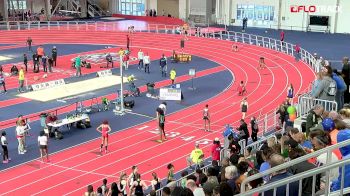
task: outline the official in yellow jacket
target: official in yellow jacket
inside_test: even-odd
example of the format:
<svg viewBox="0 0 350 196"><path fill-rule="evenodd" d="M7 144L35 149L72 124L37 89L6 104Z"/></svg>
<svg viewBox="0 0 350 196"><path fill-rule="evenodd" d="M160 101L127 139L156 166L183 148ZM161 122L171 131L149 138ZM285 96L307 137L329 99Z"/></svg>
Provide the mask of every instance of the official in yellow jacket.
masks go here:
<svg viewBox="0 0 350 196"><path fill-rule="evenodd" d="M23 68L21 66L19 73L19 78L18 76L19 84L18 92L24 92L24 83L25 77Z"/></svg>
<svg viewBox="0 0 350 196"><path fill-rule="evenodd" d="M172 84L174 84L176 76L176 72L174 68L172 68L172 70L170 72L170 78L172 82Z"/></svg>

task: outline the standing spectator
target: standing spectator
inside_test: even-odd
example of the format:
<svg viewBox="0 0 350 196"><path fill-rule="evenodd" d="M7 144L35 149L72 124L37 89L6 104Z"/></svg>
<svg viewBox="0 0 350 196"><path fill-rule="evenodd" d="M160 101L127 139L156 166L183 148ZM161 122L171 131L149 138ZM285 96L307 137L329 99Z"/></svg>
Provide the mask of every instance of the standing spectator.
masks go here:
<svg viewBox="0 0 350 196"><path fill-rule="evenodd" d="M208 104L207 104L204 109L203 112L204 128L204 130L209 132L210 130L210 116L208 106ZM208 130L207 127L207 120L208 122Z"/></svg>
<svg viewBox="0 0 350 196"><path fill-rule="evenodd" d="M0 85L2 85L4 92L5 94L7 92L5 82L5 77L3 72L1 70L0 72Z"/></svg>
<svg viewBox="0 0 350 196"><path fill-rule="evenodd" d="M291 83L288 88L287 91L287 97L290 105L291 104L292 104L293 99L294 95L294 88L292 84L293 83Z"/></svg>
<svg viewBox="0 0 350 196"><path fill-rule="evenodd" d="M152 17L153 15L153 10L151 8L149 11L149 16Z"/></svg>
<svg viewBox="0 0 350 196"><path fill-rule="evenodd" d="M236 129L239 131L240 131L240 139L245 139L246 143L246 145L248 144L249 134L248 128L246 123L245 123L244 119L241 119L240 122L241 125Z"/></svg>
<svg viewBox="0 0 350 196"><path fill-rule="evenodd" d="M343 61L342 76L347 86L348 91L345 91L344 96L344 103L350 103L350 90L349 92L350 86L350 68L349 57L345 57L344 56Z"/></svg>
<svg viewBox="0 0 350 196"><path fill-rule="evenodd" d="M247 27L248 18L246 17L244 17L243 19L243 23L242 26L243 24L242 31L245 32L245 30Z"/></svg>
<svg viewBox="0 0 350 196"><path fill-rule="evenodd" d="M255 117L252 117L250 122L251 126L252 133L251 136L252 141L255 142L257 141L257 134L259 130L258 123Z"/></svg>
<svg viewBox="0 0 350 196"><path fill-rule="evenodd" d="M28 51L32 51L32 41L31 37L28 37L26 41L26 43L28 47Z"/></svg>
<svg viewBox="0 0 350 196"><path fill-rule="evenodd" d="M130 39L129 35L126 35L127 43L126 45L128 50L130 50L130 47L129 49L130 45Z"/></svg>
<svg viewBox="0 0 350 196"><path fill-rule="evenodd" d="M332 79L336 82L337 86L337 91L335 97L335 101L336 101L338 105L337 111L338 111L343 108L344 102L344 93L347 89L347 86L343 78L342 78L340 73L337 72L339 71L335 69L333 70Z"/></svg>
<svg viewBox="0 0 350 196"><path fill-rule="evenodd" d="M153 172L152 175L153 179L151 180L152 190L155 190L156 191L160 189L161 185L161 180L157 175L157 173Z"/></svg>
<svg viewBox="0 0 350 196"><path fill-rule="evenodd" d="M8 144L6 136L6 132L4 131L2 131L1 136L1 144L3 151L3 163L8 163L11 159L9 157L8 152L8 148L7 146Z"/></svg>
<svg viewBox="0 0 350 196"><path fill-rule="evenodd" d="M138 65L138 69L143 69L144 62L143 58L144 60L144 54L142 50L140 49L138 53L138 61L139 59Z"/></svg>
<svg viewBox="0 0 350 196"><path fill-rule="evenodd" d="M213 142L213 144L211 150L212 160L215 161L220 161L220 155L221 147L219 138L215 138Z"/></svg>
<svg viewBox="0 0 350 196"><path fill-rule="evenodd" d="M23 62L25 66L25 70L27 73L28 69L27 71L28 64L28 61L27 54L24 54L23 57Z"/></svg>
<svg viewBox="0 0 350 196"><path fill-rule="evenodd" d="M171 163L167 165L168 172L167 179L167 184L169 184L171 182L175 181L174 176L174 168L175 170L173 163L172 165Z"/></svg>
<svg viewBox="0 0 350 196"><path fill-rule="evenodd" d="M21 66L19 73L18 82L19 80L19 85L18 92L24 92L24 83L25 77L23 68Z"/></svg>
<svg viewBox="0 0 350 196"><path fill-rule="evenodd" d="M44 163L44 156L46 156L46 161L49 162L48 145L48 140L47 136L44 131L41 131L39 136L38 137L38 142L40 150L41 158L41 159Z"/></svg>
<svg viewBox="0 0 350 196"><path fill-rule="evenodd" d="M42 58L42 63L44 72L47 72L47 58L49 58L45 55L43 55Z"/></svg>
<svg viewBox="0 0 350 196"><path fill-rule="evenodd" d="M120 62L120 66L123 66L123 56L125 52L124 52L123 48L120 48L118 52Z"/></svg>
<svg viewBox="0 0 350 196"><path fill-rule="evenodd" d="M35 52L33 55L33 71L34 73L38 73L39 71L39 58L37 53Z"/></svg>
<svg viewBox="0 0 350 196"><path fill-rule="evenodd" d="M164 54L162 54L162 56L160 60L160 68L162 76L162 77L166 77L167 69L167 60Z"/></svg>
<svg viewBox="0 0 350 196"><path fill-rule="evenodd" d="M101 187L103 195L105 192L106 194L107 189L108 191L107 183L107 179L105 179L107 178L103 179Z"/></svg>
<svg viewBox="0 0 350 196"><path fill-rule="evenodd" d="M248 108L248 104L246 96L241 102L240 107L241 105L242 119L245 119Z"/></svg>
<svg viewBox="0 0 350 196"><path fill-rule="evenodd" d="M52 56L51 54L53 61L55 68L57 64L57 55L58 55L56 46L53 46L52 52Z"/></svg>
<svg viewBox="0 0 350 196"><path fill-rule="evenodd" d="M129 60L129 53L125 53L123 56L123 63L125 67L125 70L128 70Z"/></svg>
<svg viewBox="0 0 350 196"><path fill-rule="evenodd" d="M321 82L320 83L319 87L316 91L315 94L315 98L331 101L333 101L335 100L336 90L336 82L331 78L332 76L332 68L329 66L325 66L322 71L323 78Z"/></svg>
<svg viewBox="0 0 350 196"><path fill-rule="evenodd" d="M157 13L155 9L153 11L153 16L156 17L157 15Z"/></svg>
<svg viewBox="0 0 350 196"><path fill-rule="evenodd" d="M54 63L53 57L50 57L48 60L48 69L50 73L52 73L53 61Z"/></svg>
<svg viewBox="0 0 350 196"><path fill-rule="evenodd" d="M284 41L285 37L285 32L282 30L280 33L281 49L283 45L284 46L285 45ZM283 49L282 48L282 50L283 50Z"/></svg>
<svg viewBox="0 0 350 196"><path fill-rule="evenodd" d="M88 185L87 190L88 191L84 193L84 196L96 196L96 194L93 189L93 186L92 185Z"/></svg>
<svg viewBox="0 0 350 196"><path fill-rule="evenodd" d="M18 154L24 154L26 152L25 145L25 140L26 126L22 124L20 124L16 126L16 135L18 142Z"/></svg>
<svg viewBox="0 0 350 196"><path fill-rule="evenodd" d="M200 148L198 143L195 144L195 149L193 150L192 151L189 157L187 157L187 164L190 169L193 169L192 164L196 164L198 166L202 165L203 159L204 158L204 154L203 152Z"/></svg>
<svg viewBox="0 0 350 196"><path fill-rule="evenodd" d="M146 74L147 71L148 75L150 73L149 69L150 65L150 55L149 57L148 53L146 53L143 59L144 67L145 65L144 70Z"/></svg>
<svg viewBox="0 0 350 196"><path fill-rule="evenodd" d="M312 86L311 95L312 97L316 97L316 91L318 90L320 83L322 80L323 79L322 72L318 72L316 75L316 80L313 81Z"/></svg>
<svg viewBox="0 0 350 196"><path fill-rule="evenodd" d="M110 53L109 52L106 56L106 59L107 63L106 68L110 67L109 66L109 64L111 64L113 69L114 65L112 57Z"/></svg>
<svg viewBox="0 0 350 196"><path fill-rule="evenodd" d="M120 196L127 196L127 176L125 172L122 172L120 176L118 186L117 184L118 191L120 194Z"/></svg>
<svg viewBox="0 0 350 196"><path fill-rule="evenodd" d="M138 167L136 166L132 166L132 172L129 176L127 180L128 184L129 182L129 187L131 187L133 183L136 179L136 175L138 174Z"/></svg>
<svg viewBox="0 0 350 196"><path fill-rule="evenodd" d="M295 50L295 60L298 61L300 60L300 45L298 44L296 44L294 48Z"/></svg>
<svg viewBox="0 0 350 196"><path fill-rule="evenodd" d="M175 68L172 68L169 74L170 76L170 80L171 78L172 85L174 85L176 76L176 72Z"/></svg>
<svg viewBox="0 0 350 196"><path fill-rule="evenodd" d="M78 77L82 76L81 69L81 59L79 55L78 57L76 57L75 61L76 75Z"/></svg>
<svg viewBox="0 0 350 196"><path fill-rule="evenodd" d="M37 48L37 52L39 60L45 55L44 49L42 45L41 45Z"/></svg>
<svg viewBox="0 0 350 196"><path fill-rule="evenodd" d="M135 179L135 180L130 188L130 195L140 196L144 196L144 190L148 189L147 188L147 187L146 183L142 180L141 181L141 176L140 174L136 174Z"/></svg>

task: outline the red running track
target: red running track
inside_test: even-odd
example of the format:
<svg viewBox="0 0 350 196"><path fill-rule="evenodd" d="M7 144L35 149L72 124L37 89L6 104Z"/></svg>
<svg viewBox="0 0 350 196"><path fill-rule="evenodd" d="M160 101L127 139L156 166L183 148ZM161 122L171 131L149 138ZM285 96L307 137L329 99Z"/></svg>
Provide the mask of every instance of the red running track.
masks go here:
<svg viewBox="0 0 350 196"><path fill-rule="evenodd" d="M100 157L98 151L100 140L96 139L55 154L51 156L52 163L39 163L37 160L0 172L0 183L3 195L81 195L85 190L87 185L91 184L96 187L100 185L103 178L107 176L108 182L117 181L119 173L123 171L129 172L131 166L135 164L139 166L143 179L150 180L152 171L157 171L160 177L166 177L166 165L171 162L175 165L176 169L182 169L186 167L185 158L193 148L196 141L200 142L206 153L209 157L208 149L214 137L220 137L223 125L229 123L236 125L241 116L239 106L242 97L237 96L236 90L231 84L228 89L211 99L178 112L167 116L166 130L169 140L163 143L153 142L159 137L154 132L157 124L153 121L143 123L114 134L110 136L109 153ZM291 81L294 85L296 93L303 91L314 78L314 73L309 67L301 62L295 63L293 57L264 48L242 44L240 52L235 53L231 52L231 42L212 39L198 38L192 38L186 44L186 51L194 55L200 56L215 61L234 73L236 82L242 80L247 82L249 108L247 118L268 112L274 109L285 99L287 86ZM108 44L115 43L115 40L122 42L125 35L121 33L110 32L106 33L83 32L67 32L63 35L58 32L51 32L54 38L53 42L76 43L77 38L82 43L101 43ZM142 33L136 33L132 43L135 48L152 49L158 49L170 52L179 46L180 36ZM201 128L202 118L202 110L205 104L209 104L214 129L213 132L203 132ZM261 71L257 70L258 60L262 54L265 58L268 68ZM17 32L35 39L41 35L31 32ZM1 36L0 44L4 38L8 38L11 36Z"/></svg>

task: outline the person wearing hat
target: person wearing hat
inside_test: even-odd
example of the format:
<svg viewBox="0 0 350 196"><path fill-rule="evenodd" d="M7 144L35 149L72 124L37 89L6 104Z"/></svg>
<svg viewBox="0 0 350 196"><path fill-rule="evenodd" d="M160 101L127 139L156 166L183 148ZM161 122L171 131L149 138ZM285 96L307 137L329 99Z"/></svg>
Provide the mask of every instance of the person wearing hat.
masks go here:
<svg viewBox="0 0 350 196"><path fill-rule="evenodd" d="M196 164L197 166L201 166L203 162L204 154L202 150L202 148L201 150L198 143L195 144L195 149L193 150L192 151L189 157L187 157L187 164L189 168L189 169L193 169L192 164Z"/></svg>
<svg viewBox="0 0 350 196"><path fill-rule="evenodd" d="M52 55L53 64L56 68L57 62L57 50L56 46L53 46L52 53L51 57Z"/></svg>
<svg viewBox="0 0 350 196"><path fill-rule="evenodd" d="M216 137L213 142L213 144L211 150L212 160L219 161L220 161L220 155L221 147L219 138Z"/></svg>

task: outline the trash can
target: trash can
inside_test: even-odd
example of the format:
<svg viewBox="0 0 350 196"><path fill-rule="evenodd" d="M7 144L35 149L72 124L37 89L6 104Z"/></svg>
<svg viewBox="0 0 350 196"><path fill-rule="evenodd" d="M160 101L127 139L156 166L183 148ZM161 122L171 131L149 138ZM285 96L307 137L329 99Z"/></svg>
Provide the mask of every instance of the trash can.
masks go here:
<svg viewBox="0 0 350 196"><path fill-rule="evenodd" d="M48 115L46 114L48 113L41 113L40 116L40 123L42 127L46 127L46 119Z"/></svg>

